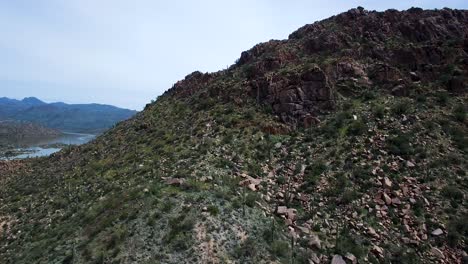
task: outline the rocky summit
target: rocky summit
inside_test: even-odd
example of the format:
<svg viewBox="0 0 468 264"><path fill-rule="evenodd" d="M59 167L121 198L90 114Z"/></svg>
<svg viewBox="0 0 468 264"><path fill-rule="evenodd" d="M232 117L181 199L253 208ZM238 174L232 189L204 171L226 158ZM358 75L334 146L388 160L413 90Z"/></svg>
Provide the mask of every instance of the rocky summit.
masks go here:
<svg viewBox="0 0 468 264"><path fill-rule="evenodd" d="M468 257L467 100L468 70L468 11L447 9L437 10L410 9L406 11L389 10L384 12L368 11L360 7L299 29L286 40L274 40L260 44L243 53L235 64L225 70L213 73L194 72L175 85L133 118L120 123L89 144L67 148L47 158L0 163L0 263L363 263L467 263Z"/></svg>

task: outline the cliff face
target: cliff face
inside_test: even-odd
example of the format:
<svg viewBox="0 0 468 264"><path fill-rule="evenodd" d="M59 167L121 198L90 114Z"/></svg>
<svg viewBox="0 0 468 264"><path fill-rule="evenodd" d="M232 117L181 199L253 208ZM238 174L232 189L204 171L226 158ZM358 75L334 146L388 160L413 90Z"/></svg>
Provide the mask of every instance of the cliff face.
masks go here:
<svg viewBox="0 0 468 264"><path fill-rule="evenodd" d="M214 73L193 72L133 118L119 124L89 144L68 148L48 158L0 164L0 262L14 263L335 263L460 263L467 258L468 185L466 176L468 147L466 110L468 11L446 9L431 11L413 8L407 11L372 12L359 8L298 29L286 40L262 43L243 53L238 61L228 69Z"/></svg>
<svg viewBox="0 0 468 264"><path fill-rule="evenodd" d="M367 11L361 8L357 8L328 19L305 26L290 35L287 41L272 41L260 44L248 51L243 52L235 66L225 72L210 74L194 73L174 86L183 95L187 93L186 87L193 90L215 79L219 75L228 74L241 69L247 79L242 87L260 103L269 105L282 120L290 124L310 126L316 116L333 109L338 94L345 96L355 95L367 88L377 89L381 88L398 97L419 92L416 88L438 82L450 92L465 93L468 80L468 25L468 12L463 10L451 10L425 11L416 7L403 13L392 9L385 12Z"/></svg>

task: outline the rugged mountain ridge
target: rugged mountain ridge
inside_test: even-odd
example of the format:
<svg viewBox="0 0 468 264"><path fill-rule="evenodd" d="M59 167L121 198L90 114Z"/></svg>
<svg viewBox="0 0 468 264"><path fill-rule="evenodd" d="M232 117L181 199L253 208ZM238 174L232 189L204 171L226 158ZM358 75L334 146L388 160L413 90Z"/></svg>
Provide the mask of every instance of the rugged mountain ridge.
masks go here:
<svg viewBox="0 0 468 264"><path fill-rule="evenodd" d="M468 12L461 10L420 10L373 12L358 8L299 29L288 40L263 43L243 53L238 61L227 70L208 74L193 72L131 119L121 123L89 144L69 148L46 159L1 164L0 189L0 258L7 263L354 263L463 263L467 254L466 198L468 187L466 175L467 128L466 109Z"/></svg>
<svg viewBox="0 0 468 264"><path fill-rule="evenodd" d="M113 126L117 122L128 119L136 113L136 111L119 108L114 106L97 104L67 104L60 102L52 103L48 104L34 97L29 97L22 100L18 100L6 98L0 98L0 120L11 119L21 121L25 121L37 123L50 128L68 132L99 133Z"/></svg>
<svg viewBox="0 0 468 264"><path fill-rule="evenodd" d="M450 91L463 93L466 89L468 68L465 54L468 50L467 13L463 10L453 10L447 9L432 11L413 8L405 12L390 10L383 12L367 11L362 8L357 8L314 24L304 26L290 35L288 40L280 41L275 40L257 45L249 51L245 51L232 69L243 68L247 76L247 82L244 88L261 103L268 103L283 120L299 124L309 123L308 115L314 115L333 108L337 90L346 96L370 87L384 88L395 95L408 95L412 92L418 92L414 83L425 85L435 82L440 82ZM174 88L182 90L181 95L188 93L184 87L195 89L222 72L213 75L197 73L189 75L186 80L176 84Z"/></svg>

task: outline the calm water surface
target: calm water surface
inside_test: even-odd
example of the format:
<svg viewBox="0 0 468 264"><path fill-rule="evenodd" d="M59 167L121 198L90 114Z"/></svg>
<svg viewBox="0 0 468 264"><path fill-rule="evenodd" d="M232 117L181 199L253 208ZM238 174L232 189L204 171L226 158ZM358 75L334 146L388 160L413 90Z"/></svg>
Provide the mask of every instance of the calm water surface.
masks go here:
<svg viewBox="0 0 468 264"><path fill-rule="evenodd" d="M44 139L38 140L34 142L28 142L26 147L17 149L19 150L28 152L15 156L14 156L9 159L23 159L28 158L48 156L62 149L54 146L47 147L47 145L59 144L74 145L79 145L84 144L94 139L96 135L89 134L73 133L65 133L59 137L51 139Z"/></svg>

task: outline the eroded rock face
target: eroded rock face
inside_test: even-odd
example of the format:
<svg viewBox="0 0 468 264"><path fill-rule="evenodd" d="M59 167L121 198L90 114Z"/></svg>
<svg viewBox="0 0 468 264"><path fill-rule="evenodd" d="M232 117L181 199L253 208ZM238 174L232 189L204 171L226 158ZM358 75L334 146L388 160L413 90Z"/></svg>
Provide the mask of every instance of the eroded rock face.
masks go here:
<svg viewBox="0 0 468 264"><path fill-rule="evenodd" d="M335 97L332 87L325 72L319 67L315 66L302 71L304 72L285 75L276 75L269 77L264 76L250 82L251 94L256 97L258 103L268 104L272 106L274 112L279 115L282 120L287 123L297 125L310 125L318 121L311 117L311 114L316 114L325 112L333 108Z"/></svg>
<svg viewBox="0 0 468 264"><path fill-rule="evenodd" d="M358 95L365 89L383 89L393 96L409 96L418 85L427 86L434 83L452 93L465 93L468 85L468 11L444 9L436 11L413 8L406 11L388 10L384 12L368 11L360 7L322 21L302 27L290 35L288 40L273 40L256 45L251 49L242 53L236 64L221 72L206 74L195 72L176 84L169 92L182 97L193 95L197 91L210 85L210 90L203 95L222 100L233 100L240 106L245 101L244 95L249 95L260 104L270 106L274 114L292 128L300 126L310 127L320 123L321 115L334 109L336 98L343 97L352 97ZM217 83L222 75L234 76L240 89L238 94L232 95L222 91L233 87L231 82L227 88Z"/></svg>
<svg viewBox="0 0 468 264"><path fill-rule="evenodd" d="M211 74L199 72L200 71L196 71L188 75L182 80L175 83L173 87L166 92L166 93L175 94L180 97L184 97L189 96L193 94L205 84L212 80L215 75L216 74Z"/></svg>

